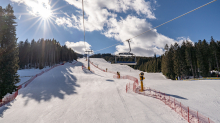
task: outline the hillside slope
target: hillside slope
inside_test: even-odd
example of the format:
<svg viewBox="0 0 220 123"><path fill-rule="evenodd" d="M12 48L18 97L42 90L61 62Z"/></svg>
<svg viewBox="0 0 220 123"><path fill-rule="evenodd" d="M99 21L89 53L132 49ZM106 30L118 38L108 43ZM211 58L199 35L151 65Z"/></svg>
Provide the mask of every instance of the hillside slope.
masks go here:
<svg viewBox="0 0 220 123"><path fill-rule="evenodd" d="M56 123L65 122L70 123L74 122L79 123L101 123L105 122L109 123L114 122L139 123L137 122L166 123L170 122L177 123L186 123L186 121L160 101L153 98L131 93L126 93L125 88L125 84L132 81L113 79L113 74L100 71L100 70L92 66L90 67L96 73L92 73L86 69L82 70L82 64L86 65L88 63L84 59L80 59L78 63L74 65L67 63L65 65L59 66L45 73L37 78L25 88L21 89L17 98L12 102L0 108L0 123L37 123L41 122L52 123ZM121 71L124 70L123 74L129 74L139 75L139 71L131 69L127 66L123 66L117 65L117 69ZM103 59L98 59L97 63L100 65L109 64L108 69L113 71L116 70L116 66L100 61Z"/></svg>
<svg viewBox="0 0 220 123"><path fill-rule="evenodd" d="M220 91L220 80L206 80L186 81L178 80L178 81L167 79L161 74L163 73L150 73L144 72L144 75L146 79L144 81L144 85L145 87L149 87L165 93L175 98L179 101L186 106L189 106L191 110L192 109L210 118L214 121L216 122L220 122ZM126 65L111 64L107 63L104 59L94 58L90 60L97 64L101 68L107 68L111 70L112 71L118 71L123 75L130 75L139 78L139 73L142 71L137 70L133 70L133 69Z"/></svg>

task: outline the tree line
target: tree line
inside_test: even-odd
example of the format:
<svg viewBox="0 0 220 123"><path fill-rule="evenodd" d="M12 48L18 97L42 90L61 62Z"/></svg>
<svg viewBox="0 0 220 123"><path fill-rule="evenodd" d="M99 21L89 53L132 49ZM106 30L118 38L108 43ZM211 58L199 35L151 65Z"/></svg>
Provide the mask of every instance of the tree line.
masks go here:
<svg viewBox="0 0 220 123"><path fill-rule="evenodd" d="M160 56L156 57L156 53L153 57L136 57L137 65L131 65L132 68L147 72L162 72L167 78L172 79L180 78L185 79L190 77L188 76L193 76L194 78L203 77L216 77L218 73L213 72L211 73L212 70L219 71L220 57L220 41L215 41L212 36L209 43L204 39L194 43L191 42L186 40L180 45L176 42L173 46L172 43L169 47L166 43L164 50L165 50L165 53ZM103 58L107 61L109 61L112 63L116 62L115 61L115 56L110 54L94 54L91 58ZM126 58L120 58L121 61L130 61L133 59L128 57Z"/></svg>
<svg viewBox="0 0 220 123"><path fill-rule="evenodd" d="M135 69L140 69L138 70L146 71L146 67L145 67L147 62L152 61L153 61L154 58L150 57L141 57L137 56L136 59L137 65L128 65L131 67ZM112 63L113 65L115 62L115 55L109 54L111 53L102 54L98 53L100 54L95 54L89 57L94 58L103 58L107 61ZM121 57L116 59L118 60L116 61L134 61L134 57ZM158 61L159 64L160 62L160 61L157 57ZM156 72L159 70L155 71ZM149 67L148 69L150 69ZM158 69L160 69L159 67ZM154 72L153 70L152 72Z"/></svg>
<svg viewBox="0 0 220 123"><path fill-rule="evenodd" d="M19 49L19 61L20 59L19 65L21 69L28 68L37 68L41 69L45 67L46 66L51 66L55 64L58 64L64 61L69 61L76 60L77 58L77 53L74 52L71 48L67 48L67 45L61 46L59 42L54 39L43 39L43 38L36 41L33 39L30 44L28 40L28 39L24 41L20 41L18 45Z"/></svg>
<svg viewBox="0 0 220 123"><path fill-rule="evenodd" d="M46 66L51 66L55 64L58 64L64 61L69 61L76 60L77 56L81 56L82 55L76 53L71 49L66 46L61 46L59 42L54 39L43 39L43 38L36 41L33 39L30 43L28 40L17 43L16 33L16 29L17 23L15 22L16 18L14 15L13 7L9 4L5 9L0 6L0 100L8 93L12 93L16 91L17 91L18 86L15 85L20 81L19 76L16 71L20 68L22 69L27 68L37 68L41 69L45 67Z"/></svg>
<svg viewBox="0 0 220 123"><path fill-rule="evenodd" d="M180 45L179 46L176 42L175 44L168 47L168 45L165 45L165 52L162 56L162 73L166 76L171 79L174 79L178 77L182 78L186 78L190 76L192 76L195 78L197 78L201 76L204 77L216 76L215 73L211 73L210 71L214 70L219 71L220 48L220 41L215 41L212 36L211 39L209 43L204 39L204 41L200 40L197 42L193 43L186 40Z"/></svg>
<svg viewBox="0 0 220 123"><path fill-rule="evenodd" d="M15 20L16 18L14 15L13 7L10 5L8 5L4 10L0 5L0 101L7 93L11 93L17 90L17 86L14 85L19 82L19 77L17 73L18 67L19 69L18 62L19 62L18 53L17 41L16 34L16 24Z"/></svg>

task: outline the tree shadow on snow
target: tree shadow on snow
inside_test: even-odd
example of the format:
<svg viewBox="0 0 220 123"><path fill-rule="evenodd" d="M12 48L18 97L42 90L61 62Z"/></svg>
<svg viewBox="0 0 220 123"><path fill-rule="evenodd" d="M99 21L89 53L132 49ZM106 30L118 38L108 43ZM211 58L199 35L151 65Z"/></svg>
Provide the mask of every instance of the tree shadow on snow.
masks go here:
<svg viewBox="0 0 220 123"><path fill-rule="evenodd" d="M180 99L188 100L188 99L177 95L169 94L166 93L166 96L168 96ZM149 93L145 93L144 95L146 96L150 96L151 97L150 89L145 89L144 91ZM155 98L157 97L152 97Z"/></svg>
<svg viewBox="0 0 220 123"><path fill-rule="evenodd" d="M72 68L80 66L79 62L78 64L77 62L74 66L69 64L69 68L67 65L59 66L45 73L38 77L29 84L25 89L20 89L23 90L19 93L21 94L23 98L27 98L24 105L27 105L29 101L29 100L33 99L38 102L40 103L42 101L49 101L52 99L50 98L55 98L64 99L65 97L65 95L69 95L76 94L75 89L77 87L81 87L75 82L77 82L77 78L74 76L74 72L71 70Z"/></svg>
<svg viewBox="0 0 220 123"><path fill-rule="evenodd" d="M172 97L182 99L187 100L189 99L176 95L168 94L166 93L167 96L171 96Z"/></svg>
<svg viewBox="0 0 220 123"><path fill-rule="evenodd" d="M8 108L9 110L9 106L7 106L11 104L7 104L1 107L0 108L0 118L3 118L3 114Z"/></svg>
<svg viewBox="0 0 220 123"><path fill-rule="evenodd" d="M3 113L13 105L10 104L15 103L13 102L17 99L14 99L14 100L6 104L1 107L0 108L0 118L5 118L3 117L4 115L2 114L5 114Z"/></svg>
<svg viewBox="0 0 220 123"><path fill-rule="evenodd" d="M114 82L114 80L108 79L105 81Z"/></svg>
<svg viewBox="0 0 220 123"><path fill-rule="evenodd" d="M87 69L83 69L83 72L87 74L95 74L93 72Z"/></svg>

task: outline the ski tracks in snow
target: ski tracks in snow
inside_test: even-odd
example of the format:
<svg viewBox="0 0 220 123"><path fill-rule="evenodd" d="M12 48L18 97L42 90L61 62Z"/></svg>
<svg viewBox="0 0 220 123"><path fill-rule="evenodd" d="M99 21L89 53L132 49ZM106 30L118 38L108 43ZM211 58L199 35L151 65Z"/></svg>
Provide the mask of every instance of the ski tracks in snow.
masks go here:
<svg viewBox="0 0 220 123"><path fill-rule="evenodd" d="M39 92L45 93L39 97L39 102L34 98L26 95L24 97L20 94L16 100L9 109L6 110L4 114L4 118L0 118L0 122L14 123L16 121L17 123L42 122L51 123L49 122L58 123L63 122L69 123L73 122L80 123L110 123L114 122L119 123L152 122L181 122L181 119L177 116L170 113L169 108L165 108L163 104L157 100L147 97L142 96L137 94L128 94L125 90L125 85L131 80L114 79L112 78L113 74L109 73L103 72L96 68L91 66L92 70L94 70L95 74L83 71L81 65L86 63L83 58L81 62L75 64L74 66L68 63L64 65L45 73L46 75L41 76L28 86L29 90L26 88L23 93L32 93L38 97ZM42 100L40 97L43 97L45 95L51 97L47 100ZM29 100L29 104L24 105L26 98ZM73 91L71 90L74 89L74 93L68 93ZM111 68L111 66L107 66L105 67ZM54 75L53 79L51 79L52 75ZM58 94L61 95L59 98ZM51 84L53 85L51 88Z"/></svg>
<svg viewBox="0 0 220 123"><path fill-rule="evenodd" d="M133 116L132 118L131 112L130 112L126 103L124 99L121 95L119 90L116 86L118 94L123 104L126 111L130 116L132 120L133 121L134 121Z"/></svg>

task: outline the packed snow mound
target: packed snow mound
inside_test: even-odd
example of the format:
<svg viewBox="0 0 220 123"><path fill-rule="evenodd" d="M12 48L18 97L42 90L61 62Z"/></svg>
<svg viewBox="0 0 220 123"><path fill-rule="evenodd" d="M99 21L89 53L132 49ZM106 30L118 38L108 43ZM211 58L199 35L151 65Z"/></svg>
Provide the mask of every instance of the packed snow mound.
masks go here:
<svg viewBox="0 0 220 123"><path fill-rule="evenodd" d="M20 78L20 82L16 84L18 86L29 80L29 79L37 74L43 72L41 71L46 71L44 70L51 68L47 66L48 67L46 67L42 69L33 69L35 68L29 69L22 69L17 71L17 72L20 77L18 78Z"/></svg>
<svg viewBox="0 0 220 123"><path fill-rule="evenodd" d="M92 61L96 66L97 64L99 68L106 69L106 68L110 71L114 71L114 72L118 71L123 75L132 75L132 77L135 73L135 77L138 78L139 78L139 73L143 71L138 70L134 70L134 69L127 65L113 64L110 63L105 60L106 59L100 58L90 58L91 63ZM145 78L151 80L166 80L166 77L161 73L150 73L144 72Z"/></svg>
<svg viewBox="0 0 220 123"><path fill-rule="evenodd" d="M89 62L84 59L78 59L78 63L74 65L69 63L57 67L43 74L32 81L27 87L20 90L18 96L14 101L0 108L0 123L30 123L35 122L58 123L62 122L73 123L89 123L87 122L96 123L110 123L114 122L127 123L137 123L141 122L158 123L166 123L170 122L179 123L188 123L181 116L167 106L162 102L154 98L133 93L126 93L126 83L132 83L134 82L126 79L113 79L114 74L102 71L91 64L91 69L94 73L86 69L82 69L82 65L87 66ZM152 88L170 95L183 104L211 119L217 123L220 122L220 100L219 96L220 92L220 81L218 80L179 81L174 81L169 79L165 79L161 73L145 73L144 86ZM132 69L128 66L124 65L111 64L104 60L105 59L92 58L91 61L103 69L107 69L114 72L118 71L123 75L130 75L139 79L139 74L141 71ZM32 71L27 70L27 75ZM21 74L25 76L25 72Z"/></svg>
<svg viewBox="0 0 220 123"><path fill-rule="evenodd" d="M145 75L144 75L147 80L167 80L165 76L161 73L146 73L145 71Z"/></svg>
<svg viewBox="0 0 220 123"><path fill-rule="evenodd" d="M125 72L130 69L133 69L127 65L113 64L110 63L105 60L106 59L100 58L90 58L90 61L94 63L94 64L99 66L101 68L106 68L104 67L108 68L108 70L112 71L116 71Z"/></svg>
<svg viewBox="0 0 220 123"><path fill-rule="evenodd" d="M163 73L146 73L145 71L144 78L145 76L144 85L145 87L149 87L151 88L167 94L176 99L180 102L184 104L182 105L188 106L192 109L208 117L217 123L219 122L220 123L220 95L219 97L220 91L220 80L201 80L189 81L175 80L165 79L167 78L161 74ZM96 62L101 68L106 66L107 67L113 71L119 71L124 75L130 75L135 77L139 79L139 73L142 71L132 69L128 66L125 65L111 64L100 58L94 58L96 59L91 59L91 61Z"/></svg>
<svg viewBox="0 0 220 123"><path fill-rule="evenodd" d="M88 62L83 59L78 59L79 62L74 65L67 63L64 65L59 66L39 76L35 79L25 88L19 89L19 94L15 100L7 105L0 108L0 123L30 123L35 122L58 123L62 122L73 123L110 123L114 122L125 123L131 123L148 122L155 123L159 122L161 123L172 122L187 123L181 117L158 100L136 94L126 94L125 87L127 83L133 81L127 80L113 79L113 74L102 71L93 66L90 68L95 72L93 73L86 69L82 69L82 65L87 66ZM101 64L104 62L96 62Z"/></svg>

